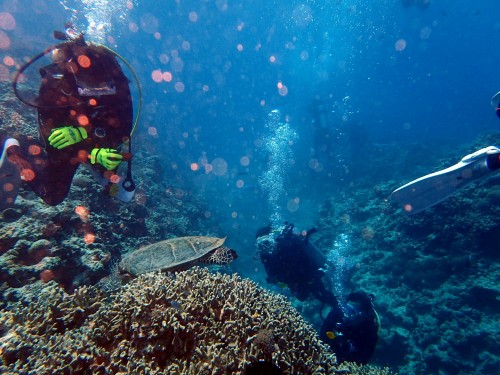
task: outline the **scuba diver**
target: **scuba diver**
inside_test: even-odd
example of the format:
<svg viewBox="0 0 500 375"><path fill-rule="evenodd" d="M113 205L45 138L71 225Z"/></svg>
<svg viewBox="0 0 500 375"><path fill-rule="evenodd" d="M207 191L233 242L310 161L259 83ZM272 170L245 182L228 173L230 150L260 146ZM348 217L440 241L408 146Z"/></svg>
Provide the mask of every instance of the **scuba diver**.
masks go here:
<svg viewBox="0 0 500 375"><path fill-rule="evenodd" d="M128 81L115 57L120 57L131 70L127 62L107 47L86 42L82 34L77 34L67 23L66 33L54 32L55 38L63 41L34 57L18 71L13 84L14 92L20 101L37 109L38 119L39 140L23 135L21 142L11 137L5 140L0 163L0 209L13 206L21 180L27 183L34 192L48 205L55 206L62 202L67 196L74 176L80 164L85 164L110 194L127 203L133 198L135 188L131 175L131 149L130 138L139 116L140 106L134 123L131 93ZM39 70L41 82L36 100L30 102L20 95L17 85L20 76L36 61L51 52L52 62ZM117 170L123 160L128 162L127 172Z"/></svg>
<svg viewBox="0 0 500 375"><path fill-rule="evenodd" d="M406 213L411 215L418 213L439 203L451 196L460 189L466 186L470 183L486 176L500 168L500 148L496 146L488 146L462 158L459 163L440 171L423 176L400 187L392 192L391 196L403 209ZM491 98L491 103L496 109L497 116L500 117L500 91Z"/></svg>
<svg viewBox="0 0 500 375"><path fill-rule="evenodd" d="M374 307L374 296L370 294L361 291L350 293L347 297L345 302L341 302L337 308L332 308L324 322L320 330L320 338L329 345L336 356L338 362L355 362L359 364L366 364L372 356L377 344L380 325L379 317Z"/></svg>
<svg viewBox="0 0 500 375"><path fill-rule="evenodd" d="M345 301L339 300L325 285L323 280L326 257L308 238L317 231L313 229L302 233L294 233L294 224L286 223L280 232L258 231L257 249L267 274L267 282L272 283L285 283L299 300L303 301L312 296L324 305L328 305L331 309L321 328L320 338L332 348L339 362L348 361L363 364L367 363L374 351L377 342L380 323L373 304L373 296L363 292L350 293Z"/></svg>

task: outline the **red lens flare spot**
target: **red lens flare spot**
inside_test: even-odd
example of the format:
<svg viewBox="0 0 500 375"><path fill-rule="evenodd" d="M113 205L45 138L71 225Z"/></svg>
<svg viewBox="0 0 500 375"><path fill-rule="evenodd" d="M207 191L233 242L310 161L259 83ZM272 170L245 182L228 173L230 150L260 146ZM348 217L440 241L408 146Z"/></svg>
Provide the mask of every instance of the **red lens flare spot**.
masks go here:
<svg viewBox="0 0 500 375"><path fill-rule="evenodd" d="M91 61L89 57L85 55L79 55L77 59L79 65L83 68L89 68L91 65Z"/></svg>
<svg viewBox="0 0 500 375"><path fill-rule="evenodd" d="M87 116L82 114L77 117L78 124L81 126L85 126L89 125L89 120Z"/></svg>
<svg viewBox="0 0 500 375"><path fill-rule="evenodd" d="M74 212L79 216L82 221L87 221L89 217L89 211L86 207L82 206L76 206Z"/></svg>
<svg viewBox="0 0 500 375"><path fill-rule="evenodd" d="M41 154L42 152L42 148L40 146L36 145L30 145L28 149L29 154L35 156L37 156Z"/></svg>
<svg viewBox="0 0 500 375"><path fill-rule="evenodd" d="M81 163L83 163L87 161L89 157L89 155L87 151L85 150L79 150L77 156L77 160Z"/></svg>
<svg viewBox="0 0 500 375"><path fill-rule="evenodd" d="M96 99L92 99L94 98L91 99L88 101L89 105L94 106L98 105L97 104L97 103Z"/></svg>
<svg viewBox="0 0 500 375"><path fill-rule="evenodd" d="M10 183L5 183L3 186L3 190L6 192L12 192L14 189L14 185Z"/></svg>
<svg viewBox="0 0 500 375"><path fill-rule="evenodd" d="M29 182L34 180L36 175L34 171L31 169L23 169L21 172L21 179L24 181Z"/></svg>
<svg viewBox="0 0 500 375"><path fill-rule="evenodd" d="M151 76L154 82L159 83L163 80L162 75L162 74L161 70L157 69L159 70L154 70L151 74Z"/></svg>
<svg viewBox="0 0 500 375"><path fill-rule="evenodd" d="M121 179L119 175L115 174L114 174L110 177L110 181L115 184L117 184L120 180Z"/></svg>
<svg viewBox="0 0 500 375"><path fill-rule="evenodd" d="M86 233L84 236L84 241L86 245L91 244L95 242L95 234L93 233Z"/></svg>
<svg viewBox="0 0 500 375"><path fill-rule="evenodd" d="M55 277L55 273L51 270L46 269L48 270L43 270L40 274L40 278L42 282L46 283L54 279Z"/></svg>
<svg viewBox="0 0 500 375"><path fill-rule="evenodd" d="M15 60L10 56L5 56L3 59L3 61L4 65L9 66L11 67L15 65Z"/></svg>

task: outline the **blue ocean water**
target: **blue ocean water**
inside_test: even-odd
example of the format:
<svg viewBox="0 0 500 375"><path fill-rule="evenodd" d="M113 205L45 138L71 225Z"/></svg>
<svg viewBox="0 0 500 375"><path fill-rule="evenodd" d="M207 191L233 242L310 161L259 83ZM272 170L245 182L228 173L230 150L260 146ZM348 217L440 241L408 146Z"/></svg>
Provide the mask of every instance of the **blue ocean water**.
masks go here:
<svg viewBox="0 0 500 375"><path fill-rule="evenodd" d="M268 1L264 0L149 0L83 1L3 0L0 4L0 32L1 76L10 79L16 67L54 42L51 32L62 29L67 20L85 32L88 40L102 43L114 49L130 63L139 77L143 95L143 113L134 137L146 152L160 156L162 169L180 171L193 193L202 195L207 203L206 218L217 221L232 246L240 252L240 259L232 268L245 276L264 282L263 267L255 257L255 233L259 227L287 220L306 230L315 226L324 201L360 177L354 159L375 174L391 169L390 160L372 161L367 144L405 149L421 145L428 147L426 164L432 169L432 150L460 148L483 133L500 131L500 122L490 104L490 99L500 88L498 73L500 54L497 35L500 31L500 4L490 0L459 2L448 0L411 1L385 0ZM331 233L331 241L350 241L347 233ZM404 169L411 171L420 161L410 159ZM387 355L380 363L393 365Z"/></svg>

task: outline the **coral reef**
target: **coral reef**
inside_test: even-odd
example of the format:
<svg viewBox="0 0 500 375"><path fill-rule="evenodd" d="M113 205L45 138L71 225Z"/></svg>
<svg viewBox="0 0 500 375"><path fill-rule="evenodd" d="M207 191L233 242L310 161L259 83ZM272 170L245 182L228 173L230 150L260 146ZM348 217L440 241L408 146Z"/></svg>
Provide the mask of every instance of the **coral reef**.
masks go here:
<svg viewBox="0 0 500 375"><path fill-rule="evenodd" d="M158 273L141 275L108 299L96 289L83 287L70 296L52 282L23 294L21 301L13 305L0 316L0 356L2 363L0 370L13 374L30 373L44 374L59 373L124 373L147 374L159 373L178 374L242 374L247 364L267 359L279 366L285 374L335 374L337 370L334 356L318 338L314 331L289 304L284 297L268 293L252 282L236 275L210 274L207 269L194 268L188 271L170 275Z"/></svg>
<svg viewBox="0 0 500 375"><path fill-rule="evenodd" d="M487 136L461 150L421 145L407 148L385 146L383 150L372 149L367 151L374 161L365 166L358 164L357 176L349 187L330 196L323 206L317 225L318 231L314 239L321 248L328 249L339 234L347 234L351 242L346 257L357 266L350 283L376 295L375 302L381 319L382 327L374 362L396 368L402 373L423 374L444 372L458 374L480 373L495 374L500 364L499 357L491 354L499 351L498 337L500 333L498 325L500 306L498 247L500 240L500 229L498 176L474 185L438 205L415 216L407 216L390 201L390 191L414 178L454 164L460 157L489 144L499 144L499 137ZM413 170L405 170L404 165L414 164L411 160L420 160ZM372 165L392 165L381 171ZM436 155L436 150L441 150L443 156Z"/></svg>

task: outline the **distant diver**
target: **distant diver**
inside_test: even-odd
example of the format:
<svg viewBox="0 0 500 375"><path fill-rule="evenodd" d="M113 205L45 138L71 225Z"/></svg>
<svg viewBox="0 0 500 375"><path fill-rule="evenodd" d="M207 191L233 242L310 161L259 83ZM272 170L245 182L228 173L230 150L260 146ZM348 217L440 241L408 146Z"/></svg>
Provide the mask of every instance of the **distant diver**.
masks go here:
<svg viewBox="0 0 500 375"><path fill-rule="evenodd" d="M380 324L373 302L373 296L364 292L355 292L348 295L346 301L339 300L324 284L323 280L326 257L308 238L317 231L313 229L302 233L294 233L294 225L286 222L284 228L277 233L260 230L257 245L259 255L267 274L268 283L286 284L297 298L302 301L311 296L325 305L328 305L331 309L320 330L320 338L328 344L335 353L339 362L348 361L364 364L368 362L374 352L378 338Z"/></svg>
<svg viewBox="0 0 500 375"><path fill-rule="evenodd" d="M462 158L459 163L440 171L421 177L402 186L392 192L391 196L403 209L407 213L411 215L418 213L443 201L470 183L482 178L499 169L500 169L500 148L496 146L488 146ZM500 91L491 98L491 103L496 109L496 113L500 118Z"/></svg>
<svg viewBox="0 0 500 375"><path fill-rule="evenodd" d="M134 122L132 99L128 81L115 57L120 57L130 69L127 62L107 47L86 42L82 34L76 33L68 24L65 32L54 32L54 37L64 42L49 48L32 59L19 69L13 83L14 92L20 101L38 110L39 140L24 135L21 142L3 134L4 144L0 161L0 210L14 205L21 180L27 183L34 192L48 205L55 206L62 202L68 194L74 176L80 164L85 164L112 196L127 202L133 198L135 187L131 174L131 135L138 121L140 105ZM19 78L33 63L50 53L53 61L40 69L41 81L37 98L30 102L20 94L17 86ZM118 168L123 161L129 162L126 171ZM139 90L139 83L133 71Z"/></svg>

